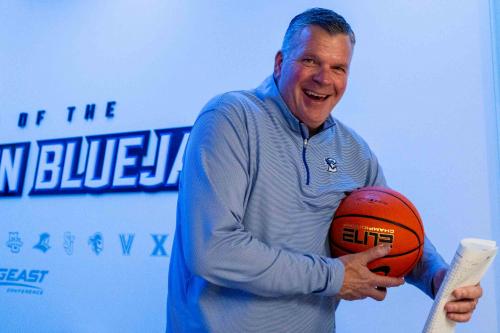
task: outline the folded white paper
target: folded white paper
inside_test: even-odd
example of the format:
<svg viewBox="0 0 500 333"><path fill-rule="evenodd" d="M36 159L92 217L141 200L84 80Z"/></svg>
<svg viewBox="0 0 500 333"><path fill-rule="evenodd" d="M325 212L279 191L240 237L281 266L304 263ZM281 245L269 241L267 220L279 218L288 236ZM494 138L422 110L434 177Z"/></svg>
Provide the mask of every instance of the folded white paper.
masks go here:
<svg viewBox="0 0 500 333"><path fill-rule="evenodd" d="M496 241L468 238L461 241L459 245L447 274L445 277L436 297L426 322L423 333L451 333L455 331L455 322L447 319L444 307L447 302L455 299L451 293L457 288L465 286L474 285L480 282L497 253Z"/></svg>

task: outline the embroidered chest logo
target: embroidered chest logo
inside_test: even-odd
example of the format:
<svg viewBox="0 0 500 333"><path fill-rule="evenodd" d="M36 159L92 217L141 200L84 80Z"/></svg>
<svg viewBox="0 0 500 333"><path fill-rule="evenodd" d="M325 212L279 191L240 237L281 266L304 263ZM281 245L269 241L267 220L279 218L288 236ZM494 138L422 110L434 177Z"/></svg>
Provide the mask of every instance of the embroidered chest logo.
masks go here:
<svg viewBox="0 0 500 333"><path fill-rule="evenodd" d="M330 172L334 173L337 172L337 161L335 159L331 158L326 158L325 161L328 166L328 167L327 171Z"/></svg>

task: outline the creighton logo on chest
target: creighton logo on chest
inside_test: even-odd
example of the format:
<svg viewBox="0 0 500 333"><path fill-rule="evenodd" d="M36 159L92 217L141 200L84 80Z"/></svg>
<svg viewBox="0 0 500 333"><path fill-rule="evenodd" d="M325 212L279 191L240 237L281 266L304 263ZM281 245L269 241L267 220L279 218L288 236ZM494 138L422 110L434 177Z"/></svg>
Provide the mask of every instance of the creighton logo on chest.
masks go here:
<svg viewBox="0 0 500 333"><path fill-rule="evenodd" d="M337 161L335 159L331 158L326 158L325 161L328 167L327 171L333 173L337 172Z"/></svg>

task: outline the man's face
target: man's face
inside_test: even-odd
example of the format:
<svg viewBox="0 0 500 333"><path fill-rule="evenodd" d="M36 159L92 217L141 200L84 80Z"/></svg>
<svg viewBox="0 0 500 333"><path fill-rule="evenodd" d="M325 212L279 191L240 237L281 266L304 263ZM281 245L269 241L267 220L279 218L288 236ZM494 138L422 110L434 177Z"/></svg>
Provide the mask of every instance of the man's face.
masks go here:
<svg viewBox="0 0 500 333"><path fill-rule="evenodd" d="M333 108L340 100L346 88L350 63L352 54L352 46L348 35L342 34L331 35L320 27L314 26L308 26L297 35L292 43L295 47L290 49L289 54L285 55L280 51L276 55L275 60L274 73L280 93L292 113L301 121L307 125L310 130L315 131L325 122Z"/></svg>

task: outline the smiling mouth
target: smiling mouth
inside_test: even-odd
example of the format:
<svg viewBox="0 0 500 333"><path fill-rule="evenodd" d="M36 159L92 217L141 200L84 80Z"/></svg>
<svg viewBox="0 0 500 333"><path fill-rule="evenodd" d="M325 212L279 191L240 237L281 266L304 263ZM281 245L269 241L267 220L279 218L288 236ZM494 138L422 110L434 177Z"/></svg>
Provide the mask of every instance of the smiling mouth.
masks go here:
<svg viewBox="0 0 500 333"><path fill-rule="evenodd" d="M313 91L306 89L304 89L303 92L310 98L317 101L323 101L327 99L330 95L320 94L317 93Z"/></svg>

